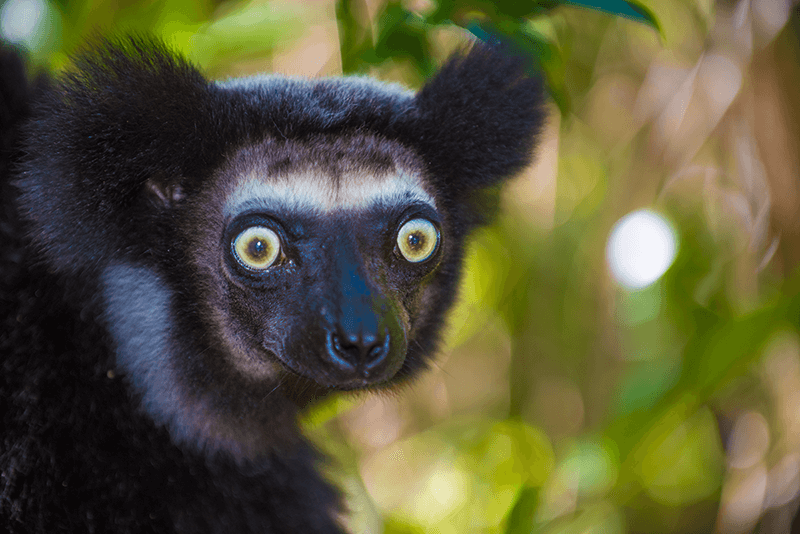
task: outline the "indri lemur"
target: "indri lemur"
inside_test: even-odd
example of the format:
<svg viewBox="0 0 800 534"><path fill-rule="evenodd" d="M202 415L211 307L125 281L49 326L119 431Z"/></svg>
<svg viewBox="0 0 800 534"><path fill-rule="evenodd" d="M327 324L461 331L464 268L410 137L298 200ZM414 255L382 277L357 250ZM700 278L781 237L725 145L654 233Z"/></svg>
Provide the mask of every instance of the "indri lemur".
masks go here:
<svg viewBox="0 0 800 534"><path fill-rule="evenodd" d="M87 47L63 75L29 84L18 55L6 47L0 56L1 211L0 236L2 328L0 332L2 440L0 447L0 525L8 532L307 533L339 533L340 499L317 471L319 459L298 431L298 409L327 391L387 388L416 376L435 353L446 312L455 299L467 234L486 219L487 201L496 185L528 163L544 120L542 83L524 73L523 61L483 43L455 56L417 93L362 78L300 80L272 75L212 82L157 40L137 37L104 41Z"/></svg>

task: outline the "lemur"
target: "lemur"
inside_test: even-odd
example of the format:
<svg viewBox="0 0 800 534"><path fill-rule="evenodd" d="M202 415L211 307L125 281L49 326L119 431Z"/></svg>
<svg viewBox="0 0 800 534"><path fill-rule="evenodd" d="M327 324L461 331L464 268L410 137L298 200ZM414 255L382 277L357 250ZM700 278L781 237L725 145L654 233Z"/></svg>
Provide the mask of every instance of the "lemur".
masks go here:
<svg viewBox="0 0 800 534"><path fill-rule="evenodd" d="M361 77L302 79L266 75L214 82L156 38L124 37L89 44L63 74L29 84L18 54L5 46L0 54L0 189L1 414L0 477L0 524L11 533L342 533L339 493L319 473L320 458L298 429L297 414L311 401L331 391L392 388L417 376L435 355L447 312L455 300L468 235L489 218L498 185L529 163L545 119L542 81L526 74L525 61L501 47L479 43L453 56L418 93Z"/></svg>

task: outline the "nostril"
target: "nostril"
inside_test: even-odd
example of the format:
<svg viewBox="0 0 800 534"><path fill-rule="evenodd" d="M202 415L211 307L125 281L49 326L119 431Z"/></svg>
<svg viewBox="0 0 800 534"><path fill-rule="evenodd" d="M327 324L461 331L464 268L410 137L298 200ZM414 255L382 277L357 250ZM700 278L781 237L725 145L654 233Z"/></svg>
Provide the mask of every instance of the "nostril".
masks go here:
<svg viewBox="0 0 800 534"><path fill-rule="evenodd" d="M379 337L373 334L355 335L350 334L342 335L337 332L331 332L328 336L327 345L328 359L342 371L352 372L358 369L365 377L381 365L389 351L389 337L388 332Z"/></svg>
<svg viewBox="0 0 800 534"><path fill-rule="evenodd" d="M389 348L390 338L388 332L383 338L382 342L375 341L369 349L364 360L364 364L365 370L369 371L374 369L380 365L385 359L389 352Z"/></svg>
<svg viewBox="0 0 800 534"><path fill-rule="evenodd" d="M358 354L354 352L349 344L345 342L335 333L329 333L326 342L326 350L328 357L331 362L342 370L351 372L354 371L359 362Z"/></svg>
<svg viewBox="0 0 800 534"><path fill-rule="evenodd" d="M356 364L360 360L361 352L361 347L357 339L353 339L352 337L347 337L343 338L337 334L333 334L334 338L334 346L337 351L350 362Z"/></svg>

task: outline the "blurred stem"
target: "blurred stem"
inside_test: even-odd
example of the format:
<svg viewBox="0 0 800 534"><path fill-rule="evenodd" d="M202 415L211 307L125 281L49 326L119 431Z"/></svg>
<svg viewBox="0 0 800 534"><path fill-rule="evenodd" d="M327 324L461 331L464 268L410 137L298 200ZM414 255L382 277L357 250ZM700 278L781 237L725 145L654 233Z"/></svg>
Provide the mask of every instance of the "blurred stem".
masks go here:
<svg viewBox="0 0 800 534"><path fill-rule="evenodd" d="M522 419L531 394L531 384L530 373L526 371L525 366L524 357L521 353L520 343L517 336L512 336L511 358L509 382L509 394L510 398L509 413L509 418L518 418Z"/></svg>
<svg viewBox="0 0 800 534"><path fill-rule="evenodd" d="M351 73L357 71L361 67L363 54L373 48L373 38L368 13L368 9L365 0L338 0L336 4L336 12L342 67L343 73Z"/></svg>
<svg viewBox="0 0 800 534"><path fill-rule="evenodd" d="M797 178L800 173L800 105L800 93L797 89L800 84L800 64L797 60L800 55L800 10L795 9L789 23L772 43L754 56L752 63L754 136L758 143L762 161L766 169L772 196L772 224L780 238L780 242L776 258L781 263L784 275L793 272L800 263L800 219L796 216L800 208L800 190Z"/></svg>

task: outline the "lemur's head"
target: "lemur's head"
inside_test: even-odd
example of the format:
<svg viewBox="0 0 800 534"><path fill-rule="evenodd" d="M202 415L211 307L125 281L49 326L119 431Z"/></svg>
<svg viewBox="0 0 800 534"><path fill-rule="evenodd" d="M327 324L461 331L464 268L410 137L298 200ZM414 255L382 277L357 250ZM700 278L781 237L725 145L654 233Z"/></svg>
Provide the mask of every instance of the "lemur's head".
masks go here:
<svg viewBox="0 0 800 534"><path fill-rule="evenodd" d="M544 120L542 84L523 73L522 61L480 44L452 58L418 94L360 78L303 80L267 76L209 83L196 69L155 42L132 39L97 46L77 59L75 69L56 82L36 107L38 115L27 131L30 155L20 181L23 208L33 224L35 241L51 268L96 287L102 296L102 317L113 339L117 367L128 379L148 415L168 428L176 441L247 457L258 454L294 412L285 407L305 389L350 389L387 386L415 375L434 353L446 312L453 302L467 233L486 218L486 194L528 162Z"/></svg>

